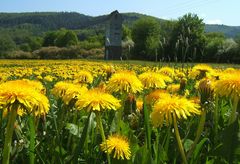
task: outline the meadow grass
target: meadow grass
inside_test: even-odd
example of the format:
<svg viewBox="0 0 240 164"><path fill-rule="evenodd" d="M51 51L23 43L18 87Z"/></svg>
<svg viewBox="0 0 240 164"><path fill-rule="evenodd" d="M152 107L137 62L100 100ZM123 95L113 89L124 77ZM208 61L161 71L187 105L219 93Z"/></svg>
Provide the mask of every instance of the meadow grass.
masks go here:
<svg viewBox="0 0 240 164"><path fill-rule="evenodd" d="M172 63L162 62L136 61L73 60L0 60L0 159L0 163L97 163L129 163L140 164L151 163L155 164L164 163L237 163L240 158L239 120L240 74L239 65L229 64Z"/></svg>

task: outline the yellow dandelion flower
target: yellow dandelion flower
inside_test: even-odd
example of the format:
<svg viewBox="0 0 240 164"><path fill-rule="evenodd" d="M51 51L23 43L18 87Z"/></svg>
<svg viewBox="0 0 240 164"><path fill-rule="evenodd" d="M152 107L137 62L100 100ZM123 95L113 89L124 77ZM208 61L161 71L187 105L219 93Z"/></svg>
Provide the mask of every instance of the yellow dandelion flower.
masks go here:
<svg viewBox="0 0 240 164"><path fill-rule="evenodd" d="M140 76L139 74L139 79L140 79L143 85L146 89L155 88L153 89L158 88L165 88L166 86L166 85L161 75L157 73L153 72L145 72L146 73L142 73Z"/></svg>
<svg viewBox="0 0 240 164"><path fill-rule="evenodd" d="M35 93L34 95L35 97L34 96L35 103L34 101L31 103L30 103L32 106L32 108L28 110L31 112L35 112L34 113L36 116L41 115L46 115L44 114L48 113L49 109L49 101L45 95L39 93Z"/></svg>
<svg viewBox="0 0 240 164"><path fill-rule="evenodd" d="M198 64L194 66L193 69L193 70L197 70L205 72L212 72L213 70L214 69L210 66L206 64Z"/></svg>
<svg viewBox="0 0 240 164"><path fill-rule="evenodd" d="M197 74L196 78L201 79L205 77L209 77L213 72L214 74L214 71L212 67L206 64L198 64L194 66L192 70Z"/></svg>
<svg viewBox="0 0 240 164"><path fill-rule="evenodd" d="M160 74L161 78L165 81L164 82L168 83L172 83L173 81L174 80L170 77L164 74Z"/></svg>
<svg viewBox="0 0 240 164"><path fill-rule="evenodd" d="M82 95L80 95L78 100L75 105L78 109L82 109L84 108L88 111L95 111L112 110L110 109L116 110L121 107L120 102L121 101L117 99L111 95L107 93L104 93L102 90L98 89L93 89L86 92Z"/></svg>
<svg viewBox="0 0 240 164"><path fill-rule="evenodd" d="M169 67L163 67L158 71L161 73L166 75L170 77L173 77L175 73L174 74L174 69Z"/></svg>
<svg viewBox="0 0 240 164"><path fill-rule="evenodd" d="M187 88L184 92L184 96L186 97L190 95L190 93L188 89Z"/></svg>
<svg viewBox="0 0 240 164"><path fill-rule="evenodd" d="M106 89L110 91L111 92L128 93L136 93L142 91L142 89L143 87L141 82L134 73L127 71L124 71L120 72L113 74L111 78L110 78Z"/></svg>
<svg viewBox="0 0 240 164"><path fill-rule="evenodd" d="M131 156L130 146L129 145L128 141L125 137L118 135L114 134L116 135L113 135L109 136L107 140L100 145L102 151L108 154L113 154L113 158L120 159L124 160L125 159L129 160Z"/></svg>
<svg viewBox="0 0 240 164"><path fill-rule="evenodd" d="M185 78L186 74L185 76L185 73L178 70L176 70L176 74L175 72L177 79L180 79Z"/></svg>
<svg viewBox="0 0 240 164"><path fill-rule="evenodd" d="M179 92L180 88L180 84L170 84L169 86L168 84L167 91L171 93L175 93Z"/></svg>
<svg viewBox="0 0 240 164"><path fill-rule="evenodd" d="M200 103L200 98L197 96L193 96L195 97L191 97L189 100L194 102L195 104L199 104L200 106L201 101Z"/></svg>
<svg viewBox="0 0 240 164"><path fill-rule="evenodd" d="M1 74L0 79L0 83L7 81L7 80L9 76L9 74L1 72L0 76ZM5 70L4 69L4 71L5 71Z"/></svg>
<svg viewBox="0 0 240 164"><path fill-rule="evenodd" d="M97 87L98 89L104 91L102 92L107 92L106 88L106 84L104 82L100 82L100 83Z"/></svg>
<svg viewBox="0 0 240 164"><path fill-rule="evenodd" d="M17 80L13 81L9 81L0 85L0 105L1 109L5 109L9 111L10 113L12 109L17 106L17 111L19 115L24 115L22 114L28 113L28 114L32 113L37 116L40 115L45 115L49 110L49 102L46 96L41 93L33 87L31 85L27 86L25 80Z"/></svg>
<svg viewBox="0 0 240 164"><path fill-rule="evenodd" d="M112 73L116 72L115 71L114 66L112 65L105 65L104 68L105 72Z"/></svg>
<svg viewBox="0 0 240 164"><path fill-rule="evenodd" d="M171 96L173 97L168 97L160 99L159 101L155 103L154 108L151 114L151 117L153 125L156 127L162 126L165 120L167 126L172 124L173 116L174 115L176 115L178 119L185 118L183 119L187 119L187 116L191 116L193 114L199 114L202 112L198 110L199 106L199 105L194 103L194 102L187 99L183 97L175 96Z"/></svg>
<svg viewBox="0 0 240 164"><path fill-rule="evenodd" d="M215 93L221 96L228 96L232 98L237 97L239 98L240 96L240 79L239 75L233 74L235 75L230 76L229 75L227 79L224 79L216 81L215 85L214 86Z"/></svg>
<svg viewBox="0 0 240 164"><path fill-rule="evenodd" d="M141 100L137 100L136 103L136 108L140 113L143 109L143 101Z"/></svg>
<svg viewBox="0 0 240 164"><path fill-rule="evenodd" d="M43 79L48 82L52 82L53 81L53 77L49 75L48 75L43 78Z"/></svg>
<svg viewBox="0 0 240 164"><path fill-rule="evenodd" d="M228 73L224 72L226 71L221 72L221 74L219 74L219 79L222 79L220 80L225 79L231 79L233 77L238 77L240 73L240 70L234 70L236 71L232 71Z"/></svg>
<svg viewBox="0 0 240 164"><path fill-rule="evenodd" d="M17 114L20 116L22 116L27 113L22 109L18 109Z"/></svg>
<svg viewBox="0 0 240 164"><path fill-rule="evenodd" d="M71 86L70 84L66 91L62 99L63 99L63 102L67 105L73 100L78 100L79 96L85 93L88 89L84 86L76 85L77 84L72 84Z"/></svg>
<svg viewBox="0 0 240 164"><path fill-rule="evenodd" d="M224 70L224 73L232 73L236 71L236 69L232 68L228 68Z"/></svg>
<svg viewBox="0 0 240 164"><path fill-rule="evenodd" d="M84 83L91 84L93 82L93 78L92 74L88 71L81 71L76 74L74 82L77 83Z"/></svg>
<svg viewBox="0 0 240 164"><path fill-rule="evenodd" d="M71 84L72 86L72 83L68 82L61 81L59 82L58 82L55 84L53 89L52 90L52 94L58 98L62 98L65 94L67 89L68 89Z"/></svg>
<svg viewBox="0 0 240 164"><path fill-rule="evenodd" d="M26 79L23 79L21 83L22 83L23 86L24 84L28 87L31 87L38 91L42 93L45 93L46 90L44 86L43 86L41 82L37 81L30 80Z"/></svg>
<svg viewBox="0 0 240 164"><path fill-rule="evenodd" d="M198 70L191 70L188 75L189 78L192 79L196 79L196 78L200 73L200 71Z"/></svg>
<svg viewBox="0 0 240 164"><path fill-rule="evenodd" d="M38 80L42 80L44 78L40 75L38 75L37 78Z"/></svg>
<svg viewBox="0 0 240 164"><path fill-rule="evenodd" d="M157 100L165 97L168 96L170 97L170 94L165 91L167 90L156 89L158 90L155 90L150 93L146 96L146 103L149 104L155 103Z"/></svg>
<svg viewBox="0 0 240 164"><path fill-rule="evenodd" d="M112 74L115 73L115 70L113 66L111 65L107 66L104 66L104 72L106 73L107 77L107 78L111 77Z"/></svg>

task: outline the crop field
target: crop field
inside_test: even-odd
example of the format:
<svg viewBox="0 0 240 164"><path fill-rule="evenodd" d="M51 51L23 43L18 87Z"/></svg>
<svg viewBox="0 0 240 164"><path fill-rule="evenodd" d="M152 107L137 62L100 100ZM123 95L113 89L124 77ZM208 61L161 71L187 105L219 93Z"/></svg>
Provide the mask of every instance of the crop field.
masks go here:
<svg viewBox="0 0 240 164"><path fill-rule="evenodd" d="M55 164L72 163L95 164L160 164L169 163L173 164L184 163L194 164L198 163L219 164L238 163L240 159L240 144L239 117L240 107L239 103L240 93L240 71L237 65L183 64L127 62L113 62L78 60L0 60L0 163L4 164L13 163L36 163Z"/></svg>

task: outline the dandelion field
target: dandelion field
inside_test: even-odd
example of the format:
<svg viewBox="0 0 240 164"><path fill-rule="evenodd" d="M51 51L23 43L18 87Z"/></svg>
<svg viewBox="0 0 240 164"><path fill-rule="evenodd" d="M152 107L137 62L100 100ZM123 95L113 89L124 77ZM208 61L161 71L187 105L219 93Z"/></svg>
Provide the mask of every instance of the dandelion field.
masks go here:
<svg viewBox="0 0 240 164"><path fill-rule="evenodd" d="M37 60L1 60L0 66L0 163L6 164L11 163L44 163L48 164L57 163L78 163L97 164L101 163L124 164L138 164L187 163L191 164L200 163L238 163L240 159L239 103L240 93L240 69L221 65L213 66L205 64L186 65L164 64L119 63L73 60L49 60L45 61Z"/></svg>

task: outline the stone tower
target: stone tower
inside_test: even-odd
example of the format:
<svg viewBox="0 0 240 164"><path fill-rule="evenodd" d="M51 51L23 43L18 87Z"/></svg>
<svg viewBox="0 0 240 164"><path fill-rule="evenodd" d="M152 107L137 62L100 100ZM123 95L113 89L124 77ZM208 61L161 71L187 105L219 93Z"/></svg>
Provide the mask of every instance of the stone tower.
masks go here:
<svg viewBox="0 0 240 164"><path fill-rule="evenodd" d="M105 44L105 57L104 55L105 60L120 60L122 56L122 48L121 44L122 38L122 25L123 19L120 13L116 10L117 11L113 11L108 17L107 23L106 25Z"/></svg>

